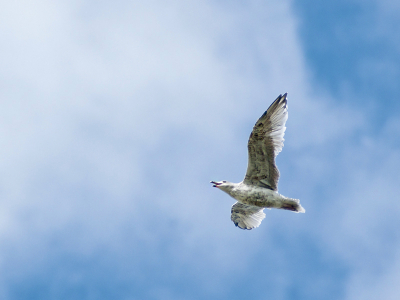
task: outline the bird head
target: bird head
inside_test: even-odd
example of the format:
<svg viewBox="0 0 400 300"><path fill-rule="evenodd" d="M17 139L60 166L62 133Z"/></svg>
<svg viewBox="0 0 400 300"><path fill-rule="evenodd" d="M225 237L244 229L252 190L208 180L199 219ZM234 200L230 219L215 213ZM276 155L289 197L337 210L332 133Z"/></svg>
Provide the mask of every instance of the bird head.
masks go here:
<svg viewBox="0 0 400 300"><path fill-rule="evenodd" d="M230 182L226 181L217 181L219 182L213 181L211 181L209 182L213 184L213 187L216 187L226 192L230 191L234 186L234 184Z"/></svg>

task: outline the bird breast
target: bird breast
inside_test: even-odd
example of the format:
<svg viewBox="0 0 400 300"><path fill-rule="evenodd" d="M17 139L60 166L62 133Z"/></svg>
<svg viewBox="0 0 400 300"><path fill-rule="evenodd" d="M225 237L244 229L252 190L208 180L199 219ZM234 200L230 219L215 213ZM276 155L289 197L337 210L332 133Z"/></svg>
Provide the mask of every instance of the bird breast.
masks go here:
<svg viewBox="0 0 400 300"><path fill-rule="evenodd" d="M249 186L242 183L236 188L231 191L230 195L238 201L244 204L252 205L262 207L276 207L276 201L282 200L282 196L276 192L269 189L259 187L255 186Z"/></svg>

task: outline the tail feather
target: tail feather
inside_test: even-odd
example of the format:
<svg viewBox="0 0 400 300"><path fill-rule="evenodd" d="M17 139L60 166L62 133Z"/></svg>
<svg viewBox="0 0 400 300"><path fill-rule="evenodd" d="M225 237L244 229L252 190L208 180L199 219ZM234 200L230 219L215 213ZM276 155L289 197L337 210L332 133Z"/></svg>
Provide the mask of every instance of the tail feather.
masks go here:
<svg viewBox="0 0 400 300"><path fill-rule="evenodd" d="M305 209L300 205L300 201L297 199L287 198L282 202L281 209L283 209L293 211L297 213L305 213Z"/></svg>

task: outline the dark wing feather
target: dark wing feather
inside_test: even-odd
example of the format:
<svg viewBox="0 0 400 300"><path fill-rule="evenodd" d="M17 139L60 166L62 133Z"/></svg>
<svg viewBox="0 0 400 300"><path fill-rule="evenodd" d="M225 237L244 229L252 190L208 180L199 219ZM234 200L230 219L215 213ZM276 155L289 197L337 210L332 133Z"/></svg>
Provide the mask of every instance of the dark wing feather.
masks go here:
<svg viewBox="0 0 400 300"><path fill-rule="evenodd" d="M278 186L279 172L275 164L275 158L282 149L284 140L283 137L286 129L285 124L288 117L286 94L279 96L270 106L266 112L262 115L256 123L250 136L248 143L248 166L245 178L243 182L249 184L271 189L276 191Z"/></svg>

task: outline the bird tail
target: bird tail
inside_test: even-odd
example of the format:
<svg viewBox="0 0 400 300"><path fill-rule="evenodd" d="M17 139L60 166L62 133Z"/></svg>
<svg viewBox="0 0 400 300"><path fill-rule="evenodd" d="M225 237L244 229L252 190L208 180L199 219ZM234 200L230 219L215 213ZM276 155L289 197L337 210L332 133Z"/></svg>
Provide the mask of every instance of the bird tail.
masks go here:
<svg viewBox="0 0 400 300"><path fill-rule="evenodd" d="M282 201L282 206L279 208L283 209L293 211L297 213L305 213L305 209L300 205L300 200L297 199L287 198Z"/></svg>

